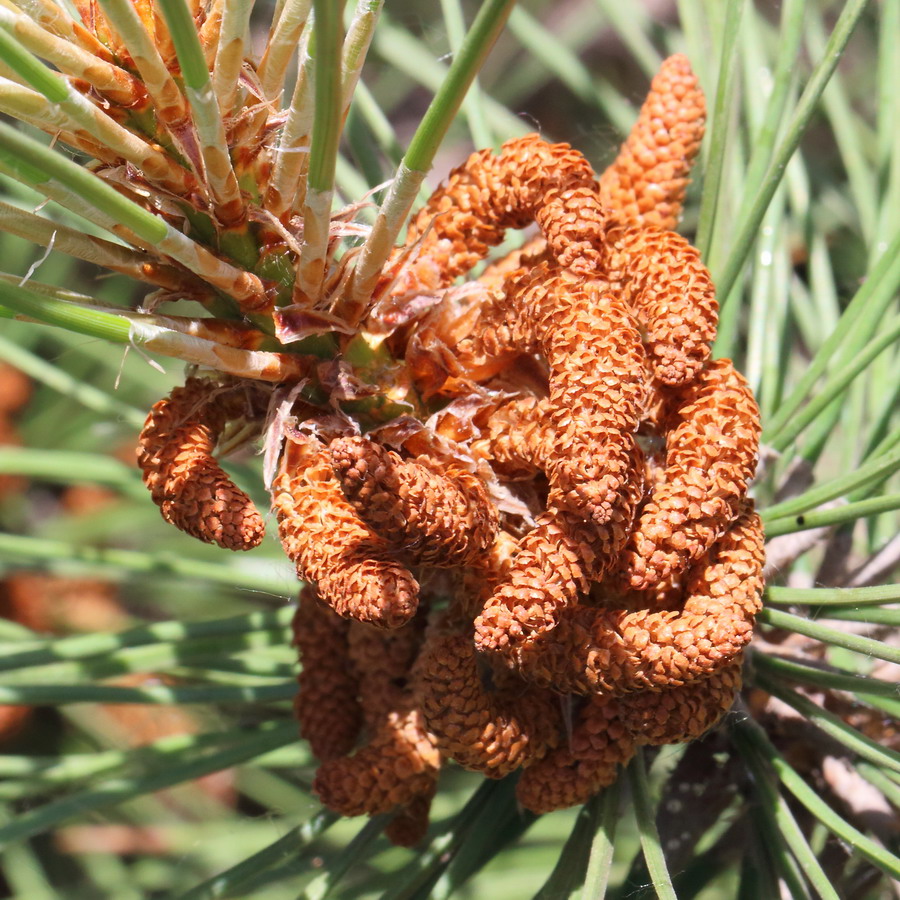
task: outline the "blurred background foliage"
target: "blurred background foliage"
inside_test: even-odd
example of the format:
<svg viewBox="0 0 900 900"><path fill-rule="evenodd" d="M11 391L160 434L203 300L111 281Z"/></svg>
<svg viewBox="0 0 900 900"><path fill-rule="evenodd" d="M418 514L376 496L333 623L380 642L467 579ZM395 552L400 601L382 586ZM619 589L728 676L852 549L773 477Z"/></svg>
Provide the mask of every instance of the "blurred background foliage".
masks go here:
<svg viewBox="0 0 900 900"><path fill-rule="evenodd" d="M20 898L261 897L543 897L835 897L874 900L896 896L900 871L897 600L900 439L900 320L896 300L900 276L900 2L521 0L438 154L428 189L471 151L533 130L576 146L602 171L630 126L658 63L671 52L687 52L706 90L712 118L680 231L698 242L718 282L724 309L717 354L733 356L757 391L766 424L764 462L755 492L771 535L769 599L741 702L711 736L689 747L667 747L638 759L620 783L586 807L535 818L516 809L510 782L488 783L451 765L443 775L428 840L414 851L391 848L380 833L383 821L335 820L309 792L314 766L290 716L296 669L288 635L295 578L274 537L242 559L191 540L161 521L132 463L136 435L151 404L183 380L182 366L65 331L0 318L0 575L0 754L0 894ZM340 199L350 202L391 177L479 3L387 1L349 118L337 174ZM140 302L139 285L0 234L0 270L69 288L121 306ZM245 453L230 468L264 509L258 459ZM829 87L803 105L830 58L835 35L849 38ZM2 199L32 211L43 198L4 177ZM252 20L262 36L272 8L259 0ZM49 208L43 213L92 231L78 218Z"/></svg>

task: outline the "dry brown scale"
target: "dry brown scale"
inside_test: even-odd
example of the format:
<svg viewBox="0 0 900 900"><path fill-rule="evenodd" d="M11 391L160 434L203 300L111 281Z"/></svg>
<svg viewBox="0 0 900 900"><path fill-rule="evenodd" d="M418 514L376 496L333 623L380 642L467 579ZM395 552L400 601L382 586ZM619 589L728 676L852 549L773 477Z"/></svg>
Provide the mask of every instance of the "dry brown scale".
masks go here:
<svg viewBox="0 0 900 900"><path fill-rule="evenodd" d="M389 838L411 844L423 836L440 765L446 758L495 778L519 770L518 800L536 813L580 803L612 782L639 746L692 741L718 722L739 690L742 652L750 639L762 592L762 530L747 493L756 464L760 417L747 384L727 360L710 361L718 311L712 284L695 248L673 232L704 127L704 98L684 56L666 60L619 156L598 181L586 160L573 148L531 135L473 155L438 189L410 225L407 240L388 265L362 332L379 336L392 359L382 369L330 368L329 401L285 401L304 385L286 385L274 393L267 419L274 509L283 546L305 587L294 626L303 667L295 712L321 764L313 786L325 804L346 815L394 813ZM152 410L139 450L144 477L167 519L189 533L239 550L259 541L261 522L212 457L217 438L234 418L263 420L259 393L194 378ZM345 402L395 397L397 384L410 386L418 416L355 421ZM462 286L451 286L502 241L507 230L535 224L540 235ZM389 328L378 315L424 297L433 299Z"/></svg>

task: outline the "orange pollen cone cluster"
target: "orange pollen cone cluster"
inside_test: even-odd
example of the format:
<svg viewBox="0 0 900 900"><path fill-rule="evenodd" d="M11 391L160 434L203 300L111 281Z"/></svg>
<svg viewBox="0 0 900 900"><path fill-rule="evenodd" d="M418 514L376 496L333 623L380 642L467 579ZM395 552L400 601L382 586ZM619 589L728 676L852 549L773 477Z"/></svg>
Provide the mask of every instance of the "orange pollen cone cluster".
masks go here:
<svg viewBox="0 0 900 900"><path fill-rule="evenodd" d="M714 726L741 686L740 667L762 596L763 534L747 492L758 460L759 414L750 389L728 360L710 359L718 309L711 279L694 248L674 228L704 128L704 98L684 56L666 60L616 161L599 179L579 152L532 135L471 155L418 212L377 288L373 307L397 317L391 330L375 314L361 325L365 338L384 333L391 364L371 363L380 350L339 359L320 368L328 402L298 401L303 383L268 388L267 451L279 537L304 586L293 629L302 667L295 709L302 733L321 762L313 787L326 805L345 815L393 813L387 834L399 844L422 838L441 763L448 759L494 779L522 769L517 789L521 805L538 813L580 803L611 783L639 746L690 741ZM263 536L260 517L211 456L228 422L263 420L259 390L193 379L151 410L138 453L146 482L167 520L191 534L237 550L251 547ZM512 230L534 225L539 236L461 285L457 283ZM389 406L400 384L422 405L372 422L353 415L377 394Z"/></svg>

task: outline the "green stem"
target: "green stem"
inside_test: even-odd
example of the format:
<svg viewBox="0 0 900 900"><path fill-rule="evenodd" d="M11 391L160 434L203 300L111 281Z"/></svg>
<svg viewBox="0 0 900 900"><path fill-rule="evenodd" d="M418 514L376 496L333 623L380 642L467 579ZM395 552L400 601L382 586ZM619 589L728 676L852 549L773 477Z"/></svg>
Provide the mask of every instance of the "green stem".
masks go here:
<svg viewBox="0 0 900 900"><path fill-rule="evenodd" d="M125 317L80 306L47 296L38 296L23 288L0 281L0 303L19 314L78 333L120 344L128 344L131 339L131 325Z"/></svg>
<svg viewBox="0 0 900 900"><path fill-rule="evenodd" d="M857 771L868 781L881 791L889 801L896 808L900 808L900 785L882 772L878 767L864 761L860 761L856 767Z"/></svg>
<svg viewBox="0 0 900 900"><path fill-rule="evenodd" d="M760 511L764 524L780 518L805 512L828 501L844 495L869 483L882 480L900 469L900 446L871 459L857 470L818 485L798 496L766 508Z"/></svg>
<svg viewBox="0 0 900 900"><path fill-rule="evenodd" d="M262 611L206 622L184 623L177 621L162 622L141 626L117 633L95 633L63 637L45 642L44 646L0 657L0 672L18 668L47 665L61 661L85 660L93 658L101 658L124 649L159 643L170 643L177 646L192 641L286 628L290 625L295 611L293 607L284 607L276 611Z"/></svg>
<svg viewBox="0 0 900 900"><path fill-rule="evenodd" d="M296 685L291 681L283 684L255 686L221 686L175 687L151 685L131 688L124 687L87 685L80 686L60 685L28 685L0 686L0 705L55 706L83 703L157 705L218 704L257 704L291 700L296 693Z"/></svg>
<svg viewBox="0 0 900 900"><path fill-rule="evenodd" d="M847 363L829 377L816 396L805 408L794 416L766 441L776 450L783 451L795 440L798 435L836 400L859 374L864 371L877 356L900 339L900 322L896 324L857 352ZM892 296L894 285L886 285L885 296ZM900 281L900 266L896 271Z"/></svg>
<svg viewBox="0 0 900 900"><path fill-rule="evenodd" d="M819 669L766 653L756 653L753 657L757 682L765 691L774 683L777 688L783 679L835 691L850 691L858 702L883 712L893 719L900 717L900 689L893 683L846 672L836 672L829 669ZM823 730L861 756L871 758L875 753L877 763L893 770L900 778L900 756L866 737L839 717L832 715L814 703L810 709L798 707L797 695L792 693L790 698L778 696L799 710L803 716L816 724Z"/></svg>
<svg viewBox="0 0 900 900"><path fill-rule="evenodd" d="M456 117L468 89L504 26L515 4L515 0L487 0L482 5L473 23L452 63L445 79L416 130L403 160L405 167L413 171L425 173L430 169L438 148L442 142L450 125Z"/></svg>
<svg viewBox="0 0 900 900"><path fill-rule="evenodd" d="M430 888L454 858L464 840L477 821L485 815L488 808L496 802L502 802L510 787L505 781L484 780L459 812L443 826L424 849L402 870L394 878L391 886L384 894L381 900L409 900L416 897L430 896Z"/></svg>
<svg viewBox="0 0 900 900"><path fill-rule="evenodd" d="M819 348L792 392L780 405L778 412L766 426L762 438L763 443L771 443L794 418L803 402L836 353L843 354L843 358L852 360L882 321L886 306L893 298L900 280L900 230L893 237L889 246L868 274L867 278L844 311L838 323Z"/></svg>
<svg viewBox="0 0 900 900"><path fill-rule="evenodd" d="M900 648L890 646L883 642L837 630L798 616L769 608L764 608L758 615L758 621L773 627L795 632L825 643L891 662L900 664Z"/></svg>
<svg viewBox="0 0 900 900"><path fill-rule="evenodd" d="M22 47L4 27L0 29L0 53L4 63L14 70L23 80L42 94L53 103L62 104L69 100L69 92L61 78Z"/></svg>
<svg viewBox="0 0 900 900"><path fill-rule="evenodd" d="M603 900L608 886L614 850L616 830L618 821L621 791L621 778L604 790L600 796L601 809L599 826L595 834L590 853L581 900Z"/></svg>
<svg viewBox="0 0 900 900"><path fill-rule="evenodd" d="M232 896L250 879L273 866L291 859L298 859L310 851L310 844L338 821L339 816L329 810L322 810L307 822L292 829L276 841L237 864L180 895L177 900L211 900Z"/></svg>
<svg viewBox="0 0 900 900"><path fill-rule="evenodd" d="M705 261L709 258L715 231L726 152L731 143L728 139L736 90L738 67L735 63L735 51L740 22L745 4L744 0L733 0L727 4L720 49L720 62L710 138L710 145L704 181L696 240L696 245Z"/></svg>
<svg viewBox="0 0 900 900"><path fill-rule="evenodd" d="M642 750L639 749L627 769L642 848L654 889L659 900L678 900L666 865L665 857L655 819L655 813L651 799L648 779Z"/></svg>
<svg viewBox="0 0 900 900"><path fill-rule="evenodd" d="M308 189L319 192L329 192L333 189L337 153L343 122L342 117L341 60L343 0L314 0L315 111L310 150L308 178Z"/></svg>
<svg viewBox="0 0 900 900"><path fill-rule="evenodd" d="M301 895L301 900L325 900L337 886L350 867L362 861L369 847L381 834L385 826L390 819L390 815L381 815L372 818L356 835L336 859L332 860L324 872L315 878L306 888Z"/></svg>
<svg viewBox="0 0 900 900"><path fill-rule="evenodd" d="M8 124L0 122L0 151L5 161L14 166L19 160L26 164L30 173L29 181L39 189L41 184L54 179L97 209L101 210L132 231L143 240L156 245L166 238L168 230L163 220L146 211L128 199L93 173L17 130Z"/></svg>
<svg viewBox="0 0 900 900"><path fill-rule="evenodd" d="M594 0L594 4L601 10L625 47L638 63L645 74L651 78L660 67L661 61L660 54L646 33L654 24L648 9L639 4L622 4L614 0Z"/></svg>
<svg viewBox="0 0 900 900"><path fill-rule="evenodd" d="M805 876L824 900L840 900L823 870L784 798L778 790L771 768L771 760L764 747L760 747L758 742L752 740L758 727L754 724L735 726L732 731L735 742L754 778L754 784L760 800L756 805L768 825L766 829L777 841L786 843Z"/></svg>
<svg viewBox="0 0 900 900"><path fill-rule="evenodd" d="M276 597L292 596L296 588L287 578L273 570L272 559L258 567L225 562L210 562L182 557L162 552L149 552L82 546L72 542L0 533L0 554L7 560L19 560L31 564L56 564L73 563L86 570L105 574L120 573L178 579L195 579L236 588L260 591Z"/></svg>
<svg viewBox="0 0 900 900"><path fill-rule="evenodd" d="M481 92L477 78L475 78L469 91L463 102L462 106L474 147L485 148L494 146L494 137L484 112ZM452 54L457 55L465 36L465 21L461 0L440 0L444 24Z"/></svg>
<svg viewBox="0 0 900 900"><path fill-rule="evenodd" d="M243 200L233 168L224 123L191 10L185 0L158 0L158 5L168 26L180 68L185 97L190 107L204 165L206 180L210 187L216 204L218 217L227 227L220 231L219 240L221 248L243 267L250 269L256 264L258 256L257 248L246 222Z"/></svg>
<svg viewBox="0 0 900 900"><path fill-rule="evenodd" d="M766 533L768 539L785 534L822 527L836 525L900 508L900 493L896 493L846 504L823 510L809 512L794 516L775 519L767 522Z"/></svg>
<svg viewBox="0 0 900 900"><path fill-rule="evenodd" d="M733 734L744 757L760 760L757 764L759 771L764 771L763 766L771 767L784 785L823 825L849 844L855 851L895 878L900 877L900 858L879 845L841 818L806 782L789 764L770 742L761 727L749 716L730 718ZM818 889L822 894L825 885L830 885L827 878ZM823 893L823 896L836 896L831 893Z"/></svg>
<svg viewBox="0 0 900 900"><path fill-rule="evenodd" d="M31 448L0 447L0 473L17 475L37 480L66 484L87 482L115 489L134 499L146 500L147 492L136 469L108 456L92 453Z"/></svg>
<svg viewBox="0 0 900 900"><path fill-rule="evenodd" d="M829 669L817 668L763 652L758 652L753 655L753 662L757 669L764 669L776 677L831 690L849 691L853 693L860 703L883 711L893 718L900 718L900 701L896 684L855 674ZM840 719L838 728L850 728ZM858 737L858 732L851 728L854 737Z"/></svg>
<svg viewBox="0 0 900 900"><path fill-rule="evenodd" d="M426 174L431 167L436 152L450 125L454 121L468 89L504 26L515 4L515 0L485 0L450 67L444 80L415 132L371 232L362 248L345 301L339 312L350 321L357 321L370 299L384 264L395 244L401 228L407 217Z"/></svg>
<svg viewBox="0 0 900 900"><path fill-rule="evenodd" d="M149 767L139 776L111 779L95 787L46 804L19 814L15 820L0 828L0 848L48 831L64 821L77 817L194 779L244 763L266 752L296 740L296 725L291 722L269 726L265 725L226 749L205 755L198 759L195 752L175 752L158 767Z"/></svg>
<svg viewBox="0 0 900 900"><path fill-rule="evenodd" d="M821 617L838 621L849 621L863 623L867 625L884 625L895 628L900 626L900 607L876 607L878 608L851 606L853 607L826 606L820 612Z"/></svg>
<svg viewBox="0 0 900 900"><path fill-rule="evenodd" d="M793 588L771 585L765 590L768 602L783 604L833 605L847 606L852 604L856 606L871 605L900 600L900 584L887 584L858 588Z"/></svg>
<svg viewBox="0 0 900 900"><path fill-rule="evenodd" d="M33 658L36 653L12 654L13 661L19 657L19 665L4 665L7 675L0 682L0 687L14 687L24 681L30 685L45 684L63 684L74 685L134 672L151 672L167 670L174 666L187 665L209 659L214 665L216 660L249 650L259 651L269 647L283 647L290 642L291 634L289 628L279 627L274 629L231 635L202 637L176 643L170 642L151 643L119 649L77 660L51 660L47 662L23 664L22 657Z"/></svg>
<svg viewBox="0 0 900 900"><path fill-rule="evenodd" d="M141 746L125 750L105 750L97 752L68 753L60 756L45 756L0 754L0 775L4 780L15 779L26 781L35 787L35 792L50 787L64 786L140 762L144 766L157 760L162 762L168 760L174 752L215 747L234 742L235 732L231 731L170 735Z"/></svg>
<svg viewBox="0 0 900 900"><path fill-rule="evenodd" d="M798 102L783 138L774 154L753 205L741 222L732 250L722 271L713 273L719 297L728 298L743 267L768 206L781 180L788 162L799 144L816 109L822 93L839 61L847 44L867 5L867 0L849 0L844 6L828 42L823 58L816 66Z"/></svg>
<svg viewBox="0 0 900 900"><path fill-rule="evenodd" d="M781 19L778 30L778 41L777 60L772 80L772 90L758 134L754 136L752 150L743 181L744 197L738 219L748 212L765 175L781 125L784 112L796 74L797 59L804 28L806 13L806 0L787 0L782 5Z"/></svg>

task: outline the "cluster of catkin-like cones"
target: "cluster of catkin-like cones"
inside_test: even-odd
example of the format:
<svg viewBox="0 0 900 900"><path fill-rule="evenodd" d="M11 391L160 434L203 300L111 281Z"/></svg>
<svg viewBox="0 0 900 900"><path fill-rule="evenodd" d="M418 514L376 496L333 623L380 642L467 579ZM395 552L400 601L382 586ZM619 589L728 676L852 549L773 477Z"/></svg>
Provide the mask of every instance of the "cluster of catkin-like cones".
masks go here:
<svg viewBox="0 0 900 900"><path fill-rule="evenodd" d="M267 418L270 458L278 460L271 488L281 542L305 583L293 629L302 664L296 710L302 732L321 762L314 788L326 805L346 815L395 813L388 832L397 843L414 843L423 832L442 759L497 778L522 769L517 795L525 807L538 813L582 802L607 785L640 745L683 742L702 735L728 709L740 684L741 651L750 639L763 585L761 524L746 493L758 458L759 416L751 392L729 361L709 358L718 315L713 285L693 246L673 232L705 121L702 94L684 57L667 59L618 158L599 180L581 154L533 135L472 156L431 196L385 271L364 331L388 351L382 371L368 359L362 378L349 358L332 364L319 384L330 404L286 387L273 393L243 380L193 378L152 410L138 452L145 479L165 518L189 533L232 549L250 549L262 538L262 518L212 458L216 443L228 429ZM400 369L429 415L395 417L364 434L350 404L388 393ZM535 224L537 237L462 285L457 284L508 232Z"/></svg>

